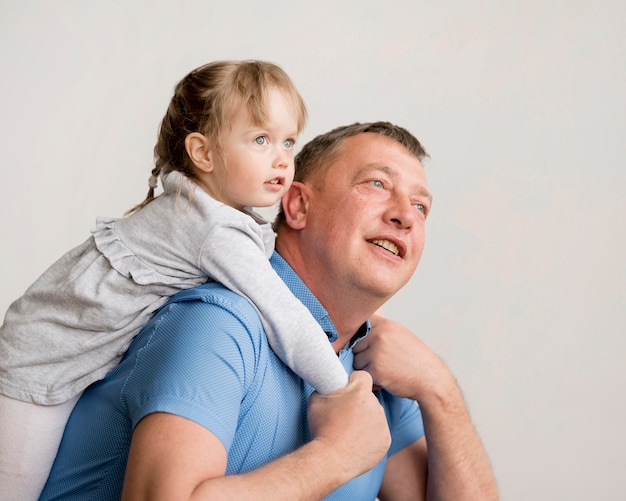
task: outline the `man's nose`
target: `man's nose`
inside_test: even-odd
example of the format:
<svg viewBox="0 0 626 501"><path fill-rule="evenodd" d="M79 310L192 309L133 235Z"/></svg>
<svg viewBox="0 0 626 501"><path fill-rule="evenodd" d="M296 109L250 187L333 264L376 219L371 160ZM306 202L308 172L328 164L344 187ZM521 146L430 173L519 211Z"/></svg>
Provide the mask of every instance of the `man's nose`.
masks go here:
<svg viewBox="0 0 626 501"><path fill-rule="evenodd" d="M413 206L409 198L405 196L397 195L390 200L390 205L387 211L388 218L390 222L400 228L405 229L411 228L414 223L416 215L416 210Z"/></svg>

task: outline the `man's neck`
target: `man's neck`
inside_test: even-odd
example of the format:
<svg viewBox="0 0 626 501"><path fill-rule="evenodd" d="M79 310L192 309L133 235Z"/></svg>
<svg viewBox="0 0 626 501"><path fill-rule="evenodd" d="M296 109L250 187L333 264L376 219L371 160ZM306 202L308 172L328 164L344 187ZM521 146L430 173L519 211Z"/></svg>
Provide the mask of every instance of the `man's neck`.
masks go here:
<svg viewBox="0 0 626 501"><path fill-rule="evenodd" d="M370 295L364 297L356 291L344 291L334 282L332 278L320 272L319 268L306 261L294 246L285 245L277 240L276 250L291 267L327 312L338 333L338 339L333 343L336 353L344 347L372 314L382 305L383 301Z"/></svg>

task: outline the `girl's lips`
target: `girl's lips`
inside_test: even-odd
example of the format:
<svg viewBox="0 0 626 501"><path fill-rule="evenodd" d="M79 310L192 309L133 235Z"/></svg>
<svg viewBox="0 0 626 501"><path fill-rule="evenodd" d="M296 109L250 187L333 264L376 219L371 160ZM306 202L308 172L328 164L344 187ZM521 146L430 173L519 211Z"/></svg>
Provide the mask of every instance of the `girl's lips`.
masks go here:
<svg viewBox="0 0 626 501"><path fill-rule="evenodd" d="M269 189L273 190L278 191L283 188L284 180L285 179L278 177L264 183Z"/></svg>

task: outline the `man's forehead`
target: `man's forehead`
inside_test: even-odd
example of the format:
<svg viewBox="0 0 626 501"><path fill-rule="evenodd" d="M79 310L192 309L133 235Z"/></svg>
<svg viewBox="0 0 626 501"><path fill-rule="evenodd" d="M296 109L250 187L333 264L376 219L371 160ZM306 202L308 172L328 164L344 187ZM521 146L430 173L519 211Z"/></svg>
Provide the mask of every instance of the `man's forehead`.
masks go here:
<svg viewBox="0 0 626 501"><path fill-rule="evenodd" d="M340 151L340 155L349 158L357 156L361 162L378 165L384 168L386 166L407 166L411 170L417 171L423 174L423 166L420 158L398 141L390 137L379 134L369 132L359 134L345 139L343 147ZM399 161L401 165L397 165Z"/></svg>
<svg viewBox="0 0 626 501"><path fill-rule="evenodd" d="M355 150L378 157L394 153L408 156L410 161L417 162L421 168L421 160L417 155L396 139L380 134L372 132L366 132L349 137L344 140L343 151L350 150L350 154L355 154Z"/></svg>

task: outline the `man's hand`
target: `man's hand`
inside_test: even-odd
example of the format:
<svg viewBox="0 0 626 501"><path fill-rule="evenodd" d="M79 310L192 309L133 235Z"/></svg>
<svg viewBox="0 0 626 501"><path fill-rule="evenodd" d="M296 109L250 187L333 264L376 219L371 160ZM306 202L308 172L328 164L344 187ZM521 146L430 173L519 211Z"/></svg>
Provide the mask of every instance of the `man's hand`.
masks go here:
<svg viewBox="0 0 626 501"><path fill-rule="evenodd" d="M447 367L434 352L427 347L419 338L408 329L397 322L376 314L371 319L371 330L368 335L354 346L353 351L355 355L354 364L355 369L362 369L371 374L374 384L383 388L395 395L420 401L436 389L441 390L443 385L455 385L453 376Z"/></svg>
<svg viewBox="0 0 626 501"><path fill-rule="evenodd" d="M391 441L390 433L383 408L372 392L372 378L366 371L355 371L350 376L348 386L325 396L313 392L309 402L308 420L313 440L324 444L330 450L336 451L337 456L332 468L344 468L347 481L373 468L383 457L389 448Z"/></svg>
<svg viewBox="0 0 626 501"><path fill-rule="evenodd" d="M425 444L418 441L390 458L387 466L379 499L391 500L420 499L423 486L427 486L426 499L451 499L458 500L471 499L498 500L498 494L496 482L487 456L469 416L460 390L453 375L441 359L410 331L399 323L375 314L371 321L372 328L369 334L352 348L355 354L354 368L365 370L371 374L375 384L398 396L410 398L419 402L424 423L428 453L427 468L423 463Z"/></svg>
<svg viewBox="0 0 626 501"><path fill-rule="evenodd" d="M193 501L207 499L249 499L254 492L254 499L282 499L317 500L375 466L383 457L389 448L391 439L383 408L372 392L372 378L367 372L354 371L346 387L325 396L315 393L310 398L308 412L312 441L292 452L254 470L237 475L226 475L227 451L215 435L196 423L178 416L162 413L150 414L139 423L133 435L124 488L123 499L141 500L176 499Z"/></svg>

